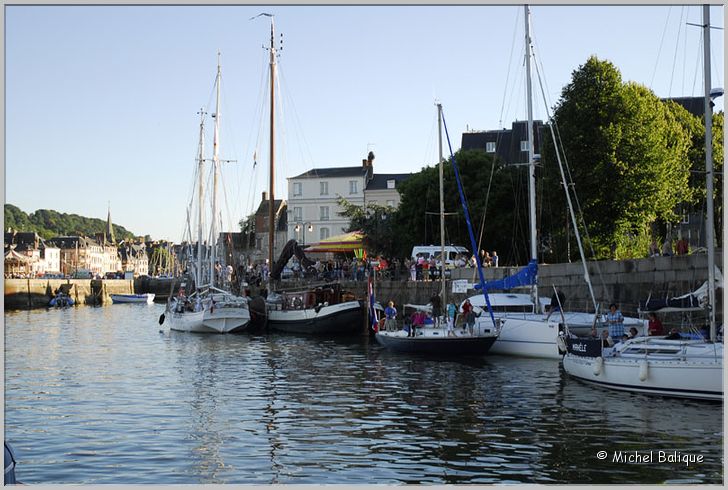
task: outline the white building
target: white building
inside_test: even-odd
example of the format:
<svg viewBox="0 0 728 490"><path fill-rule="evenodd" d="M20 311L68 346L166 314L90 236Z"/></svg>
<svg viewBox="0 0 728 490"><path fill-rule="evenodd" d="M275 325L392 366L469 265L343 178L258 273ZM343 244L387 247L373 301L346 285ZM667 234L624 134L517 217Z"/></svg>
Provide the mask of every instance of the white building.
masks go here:
<svg viewBox="0 0 728 490"><path fill-rule="evenodd" d="M351 167L315 168L295 177L288 178L288 239L294 239L303 245L314 243L326 238L347 232L350 223L348 218L338 215L344 210L337 202L340 197L357 206L365 206L369 204L389 205L396 208L401 203L397 185L412 174L374 174L373 167L374 154L370 152L367 159L363 160L361 166Z"/></svg>
<svg viewBox="0 0 728 490"><path fill-rule="evenodd" d="M370 153L370 159L363 161L362 166L354 167L316 168L297 176L288 179L288 239L295 239L303 245L316 242L345 232L349 224L349 219L338 214L344 209L336 202L341 196L354 205L364 206L365 200L365 189L373 175L373 154Z"/></svg>

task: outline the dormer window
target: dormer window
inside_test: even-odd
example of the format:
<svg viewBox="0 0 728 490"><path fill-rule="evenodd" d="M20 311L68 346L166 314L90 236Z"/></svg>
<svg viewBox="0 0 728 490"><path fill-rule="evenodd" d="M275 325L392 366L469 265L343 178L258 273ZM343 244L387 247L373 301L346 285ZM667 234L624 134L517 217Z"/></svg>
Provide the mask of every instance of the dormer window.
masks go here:
<svg viewBox="0 0 728 490"><path fill-rule="evenodd" d="M391 179L387 180L387 189L394 189L396 183L394 179Z"/></svg>

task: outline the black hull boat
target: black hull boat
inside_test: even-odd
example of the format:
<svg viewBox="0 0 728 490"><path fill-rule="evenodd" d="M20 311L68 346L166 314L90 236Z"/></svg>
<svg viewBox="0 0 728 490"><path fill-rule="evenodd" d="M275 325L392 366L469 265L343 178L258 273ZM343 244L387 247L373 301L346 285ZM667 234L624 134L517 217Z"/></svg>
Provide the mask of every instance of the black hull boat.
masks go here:
<svg viewBox="0 0 728 490"><path fill-rule="evenodd" d="M497 335L483 336L471 336L467 335L455 337L425 335L414 337L408 337L405 331L393 332L378 332L375 336L378 343L384 347L397 352L432 354L444 356L471 355L483 355L487 353L497 339Z"/></svg>
<svg viewBox="0 0 728 490"><path fill-rule="evenodd" d="M315 308L280 310L272 308L268 310L268 325L271 330L288 333L320 335L326 334L349 335L364 332L364 309L360 301L349 301L343 303Z"/></svg>

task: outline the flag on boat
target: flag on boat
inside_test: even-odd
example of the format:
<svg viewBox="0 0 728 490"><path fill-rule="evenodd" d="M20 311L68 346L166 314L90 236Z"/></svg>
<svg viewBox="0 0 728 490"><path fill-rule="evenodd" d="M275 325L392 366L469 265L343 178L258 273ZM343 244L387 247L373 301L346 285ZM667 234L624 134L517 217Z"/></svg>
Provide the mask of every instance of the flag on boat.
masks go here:
<svg viewBox="0 0 728 490"><path fill-rule="evenodd" d="M537 279L538 269L536 260L531 260L528 265L515 274L498 280L485 282L483 286L486 290L508 290L516 287L535 284ZM475 285L475 289L481 289L481 284Z"/></svg>
<svg viewBox="0 0 728 490"><path fill-rule="evenodd" d="M369 311L370 325L375 334L378 330L378 320L376 315L375 302L375 295L373 285L373 277L370 275L368 279L368 289L369 307Z"/></svg>

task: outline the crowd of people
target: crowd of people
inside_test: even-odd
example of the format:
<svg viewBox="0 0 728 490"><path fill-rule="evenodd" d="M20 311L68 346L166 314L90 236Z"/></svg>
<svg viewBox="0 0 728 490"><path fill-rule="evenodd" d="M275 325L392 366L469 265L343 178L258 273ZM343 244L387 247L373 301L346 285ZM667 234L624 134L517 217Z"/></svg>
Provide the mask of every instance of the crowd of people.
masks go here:
<svg viewBox="0 0 728 490"><path fill-rule="evenodd" d="M686 255L690 253L689 243L685 237L682 237L673 243L672 239L668 235L665 239L660 248L656 240L652 241L649 247L648 256L652 257L663 256L682 255Z"/></svg>

